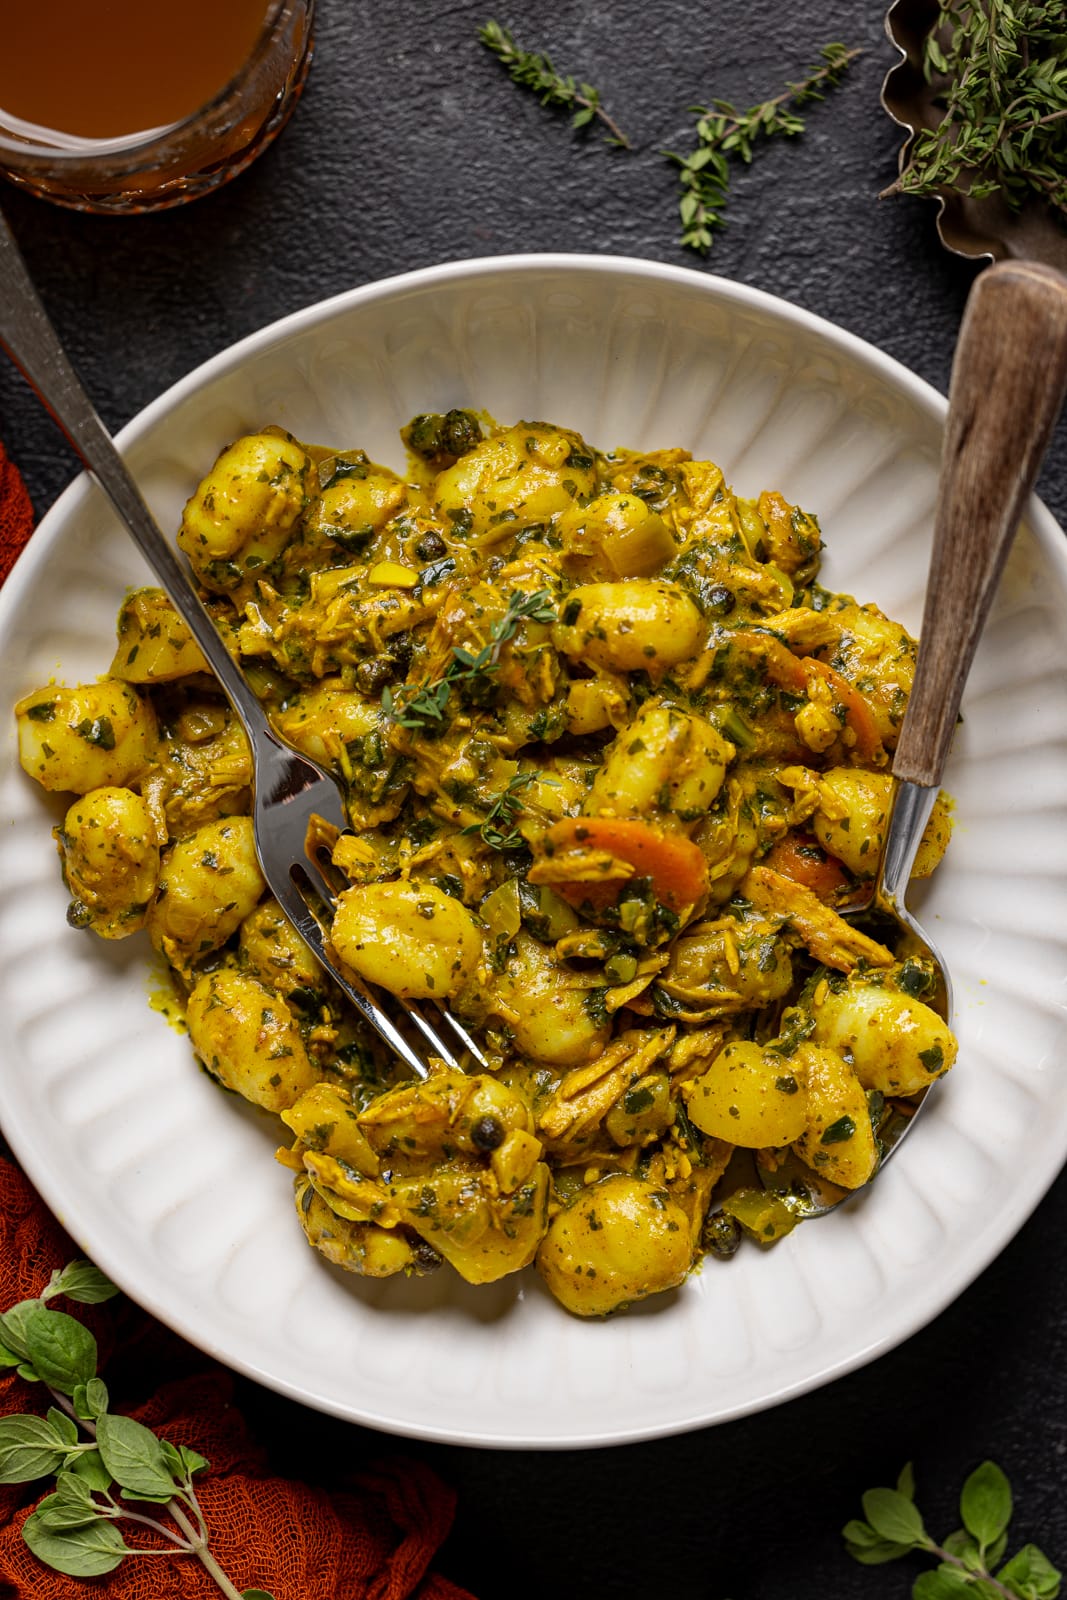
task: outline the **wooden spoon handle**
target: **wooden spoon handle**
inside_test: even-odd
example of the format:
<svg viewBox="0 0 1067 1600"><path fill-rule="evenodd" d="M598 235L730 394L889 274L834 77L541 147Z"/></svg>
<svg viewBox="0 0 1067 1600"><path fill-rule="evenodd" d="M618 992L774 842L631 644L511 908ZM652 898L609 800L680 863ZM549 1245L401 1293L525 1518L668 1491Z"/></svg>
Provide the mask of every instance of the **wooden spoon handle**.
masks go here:
<svg viewBox="0 0 1067 1600"><path fill-rule="evenodd" d="M1021 512L1033 485L1067 388L1067 278L1052 268L1030 262L1005 262L990 267L976 280L967 302L953 366L930 570L915 679L893 765L897 777L926 787L940 784L955 726L964 685Z"/></svg>

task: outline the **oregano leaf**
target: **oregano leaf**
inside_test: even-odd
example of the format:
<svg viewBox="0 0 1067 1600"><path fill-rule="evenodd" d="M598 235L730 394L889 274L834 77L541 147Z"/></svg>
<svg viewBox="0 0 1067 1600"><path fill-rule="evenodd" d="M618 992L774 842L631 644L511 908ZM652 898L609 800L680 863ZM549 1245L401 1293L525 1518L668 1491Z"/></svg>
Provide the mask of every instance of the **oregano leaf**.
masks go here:
<svg viewBox="0 0 1067 1600"><path fill-rule="evenodd" d="M132 1490L120 1489L119 1494L123 1500L167 1505L174 1496L176 1486L172 1486L171 1491L150 1492L143 1490Z"/></svg>
<svg viewBox="0 0 1067 1600"><path fill-rule="evenodd" d="M896 1488L898 1493L913 1501L915 1497L915 1481L912 1463L908 1461L902 1469L897 1481Z"/></svg>
<svg viewBox="0 0 1067 1600"><path fill-rule="evenodd" d="M1032 1544L1026 1544L996 1573L997 1580L1003 1584L1010 1584L1019 1592L1026 1595L1028 1600L1052 1600L1059 1594L1062 1575L1052 1564L1038 1547Z"/></svg>
<svg viewBox="0 0 1067 1600"><path fill-rule="evenodd" d="M94 1421L107 1409L109 1396L106 1386L99 1378L94 1377L85 1384L78 1385L73 1392L72 1401L77 1416L86 1421Z"/></svg>
<svg viewBox="0 0 1067 1600"><path fill-rule="evenodd" d="M30 1361L30 1355L25 1333L25 1324L27 1316L43 1304L39 1299L29 1299L16 1303L0 1316L0 1337L6 1349L24 1361Z"/></svg>
<svg viewBox="0 0 1067 1600"><path fill-rule="evenodd" d="M186 1474L190 1477L197 1472L208 1468L211 1464L208 1460L196 1451L182 1444L179 1449L183 1467Z"/></svg>
<svg viewBox="0 0 1067 1600"><path fill-rule="evenodd" d="M864 1546L848 1546L848 1552L860 1565L881 1565L908 1555L913 1551L915 1545L880 1539L876 1543Z"/></svg>
<svg viewBox="0 0 1067 1600"><path fill-rule="evenodd" d="M134 1495L141 1495L148 1498L172 1498L175 1486L173 1476L169 1470L161 1443L155 1434L134 1419L106 1412L99 1419L97 1425L97 1444L106 1467L120 1487Z"/></svg>
<svg viewBox="0 0 1067 1600"><path fill-rule="evenodd" d="M1004 1559L1008 1541L1007 1529L986 1549L985 1560L986 1566L990 1570Z"/></svg>
<svg viewBox="0 0 1067 1600"><path fill-rule="evenodd" d="M63 1440L68 1446L77 1444L79 1440L79 1435L76 1423L64 1412L52 1406L45 1415L59 1438Z"/></svg>
<svg viewBox="0 0 1067 1600"><path fill-rule="evenodd" d="M922 1542L925 1536L922 1519L913 1502L897 1490L885 1488L876 1488L868 1491L862 1498L864 1514L871 1525L884 1539L893 1542L913 1546Z"/></svg>
<svg viewBox="0 0 1067 1600"><path fill-rule="evenodd" d="M972 1472L964 1483L960 1499L960 1511L965 1526L983 1549L997 1539L1006 1529L1012 1516L1012 1498L1010 1484L1005 1474L995 1463L987 1460Z"/></svg>
<svg viewBox="0 0 1067 1600"><path fill-rule="evenodd" d="M941 1567L935 1571L923 1573L915 1581L912 1591L913 1600L957 1600L957 1597L972 1593L968 1577L957 1569Z"/></svg>
<svg viewBox="0 0 1067 1600"><path fill-rule="evenodd" d="M50 1282L44 1293L46 1299L61 1293L75 1302L86 1304L102 1303L112 1298L120 1292L117 1286L89 1260L79 1258L54 1273Z"/></svg>
<svg viewBox="0 0 1067 1600"><path fill-rule="evenodd" d="M846 1524L842 1531L842 1535L847 1543L867 1547L871 1546L881 1541L881 1537L868 1523L855 1519Z"/></svg>
<svg viewBox="0 0 1067 1600"><path fill-rule="evenodd" d="M23 1538L33 1553L50 1568L73 1577L94 1577L112 1571L129 1551L118 1529L108 1520L97 1518L87 1526L63 1530L50 1528L35 1510L23 1525Z"/></svg>
<svg viewBox="0 0 1067 1600"><path fill-rule="evenodd" d="M269 1593L260 1589L248 1589L242 1592L242 1600L274 1600L274 1597Z"/></svg>
<svg viewBox="0 0 1067 1600"><path fill-rule="evenodd" d="M80 1384L86 1384L96 1374L97 1354L96 1340L84 1324L69 1315L39 1305L25 1317L24 1329L29 1356L39 1376L53 1389L70 1396Z"/></svg>
<svg viewBox="0 0 1067 1600"><path fill-rule="evenodd" d="M84 1477L71 1470L59 1470L56 1479L56 1493L62 1500L89 1506L93 1505L91 1488Z"/></svg>
<svg viewBox="0 0 1067 1600"><path fill-rule="evenodd" d="M27 1414L17 1414L0 1419L0 1483L14 1483L29 1482L58 1471L67 1453L66 1441L60 1438L46 1418Z"/></svg>
<svg viewBox="0 0 1067 1600"><path fill-rule="evenodd" d="M86 1487L84 1496L80 1498L62 1488L57 1488L57 1492L45 1497L37 1506L35 1516L41 1525L53 1530L82 1527L97 1520L100 1514ZM56 1482L62 1485L66 1479L80 1483L73 1473L63 1473Z"/></svg>
<svg viewBox="0 0 1067 1600"><path fill-rule="evenodd" d="M104 1492L109 1489L113 1481L97 1448L82 1453L73 1461L69 1463L69 1471L84 1479L92 1491Z"/></svg>

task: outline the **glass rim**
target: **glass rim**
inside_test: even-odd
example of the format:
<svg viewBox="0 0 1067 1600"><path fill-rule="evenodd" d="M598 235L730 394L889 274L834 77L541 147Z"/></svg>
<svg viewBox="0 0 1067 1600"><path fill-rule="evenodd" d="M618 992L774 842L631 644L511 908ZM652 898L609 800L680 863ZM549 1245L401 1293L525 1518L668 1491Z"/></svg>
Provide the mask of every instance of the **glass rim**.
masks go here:
<svg viewBox="0 0 1067 1600"><path fill-rule="evenodd" d="M293 0L269 0L255 45L239 68L211 98L177 121L110 139L84 139L74 145L54 145L27 138L13 138L4 128L0 120L0 154L69 165L88 160L110 157L127 157L152 150L163 137L173 137L194 126L204 115L222 107L263 56L278 22ZM6 114L0 106L0 119ZM28 128L39 126L27 123Z"/></svg>

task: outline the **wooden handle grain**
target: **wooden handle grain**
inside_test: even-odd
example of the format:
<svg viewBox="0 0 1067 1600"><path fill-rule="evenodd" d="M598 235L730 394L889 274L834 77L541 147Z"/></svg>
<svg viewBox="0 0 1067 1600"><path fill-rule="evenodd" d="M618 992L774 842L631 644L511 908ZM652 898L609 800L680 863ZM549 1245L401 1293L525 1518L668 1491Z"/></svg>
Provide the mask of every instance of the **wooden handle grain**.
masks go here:
<svg viewBox="0 0 1067 1600"><path fill-rule="evenodd" d="M1053 269L1032 262L1005 262L990 267L976 280L967 303L953 366L930 570L915 680L892 768L896 777L925 786L940 784L957 718L964 685L1021 512L1033 485L1067 388L1067 278Z"/></svg>

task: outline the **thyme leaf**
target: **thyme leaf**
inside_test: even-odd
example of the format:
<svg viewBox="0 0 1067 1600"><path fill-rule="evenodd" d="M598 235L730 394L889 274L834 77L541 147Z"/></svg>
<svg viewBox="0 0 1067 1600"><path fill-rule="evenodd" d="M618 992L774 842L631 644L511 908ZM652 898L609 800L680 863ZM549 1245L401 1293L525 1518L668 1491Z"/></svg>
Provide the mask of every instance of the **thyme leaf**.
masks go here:
<svg viewBox="0 0 1067 1600"><path fill-rule="evenodd" d="M937 90L935 103L944 113L937 128L922 130L913 142L906 167L884 194L904 193L929 197L949 190L978 199L997 193L1013 212L1036 199L1052 207L1061 220L1067 221L1067 25L1062 8L1039 0L940 0L938 16L924 43L924 73Z"/></svg>
<svg viewBox="0 0 1067 1600"><path fill-rule="evenodd" d="M681 193L679 212L682 224L681 244L705 255L711 248L714 231L725 226L725 213L730 181L730 157L750 164L759 141L775 136L795 137L804 131L805 119L798 114L801 107L825 98L826 92L837 85L853 59L862 52L835 42L822 47L820 65L812 67L803 81L792 83L780 94L740 112L729 100L715 99L709 105L689 108L698 114L696 148L687 155L663 152L679 168Z"/></svg>
<svg viewBox="0 0 1067 1600"><path fill-rule="evenodd" d="M523 809L521 795L540 775L533 771L515 773L509 780L503 791L495 798L482 823L469 826L461 830L465 834L479 834L483 841L492 848L501 851L517 849L525 844L523 837L513 826ZM555 781L546 777L543 781L550 783Z"/></svg>
<svg viewBox="0 0 1067 1600"><path fill-rule="evenodd" d="M479 29L478 36L482 44L496 55L515 83L536 93L542 104L572 111L571 126L576 129L587 125L597 118L608 128L607 142L621 148L631 149L630 141L603 106L597 89L586 82L577 83L573 77L560 74L546 54L528 51L517 45L509 30L491 19Z"/></svg>
<svg viewBox="0 0 1067 1600"><path fill-rule="evenodd" d="M460 647L453 647L452 658L441 677L420 685L404 684L395 693L386 687L382 694L381 703L387 717L400 726L422 732L442 727L453 686L485 683L497 669L503 645L515 635L521 623L528 620L546 624L557 620L549 590L540 590L530 594L515 590L509 594L504 615L491 625L488 642L476 652Z"/></svg>

